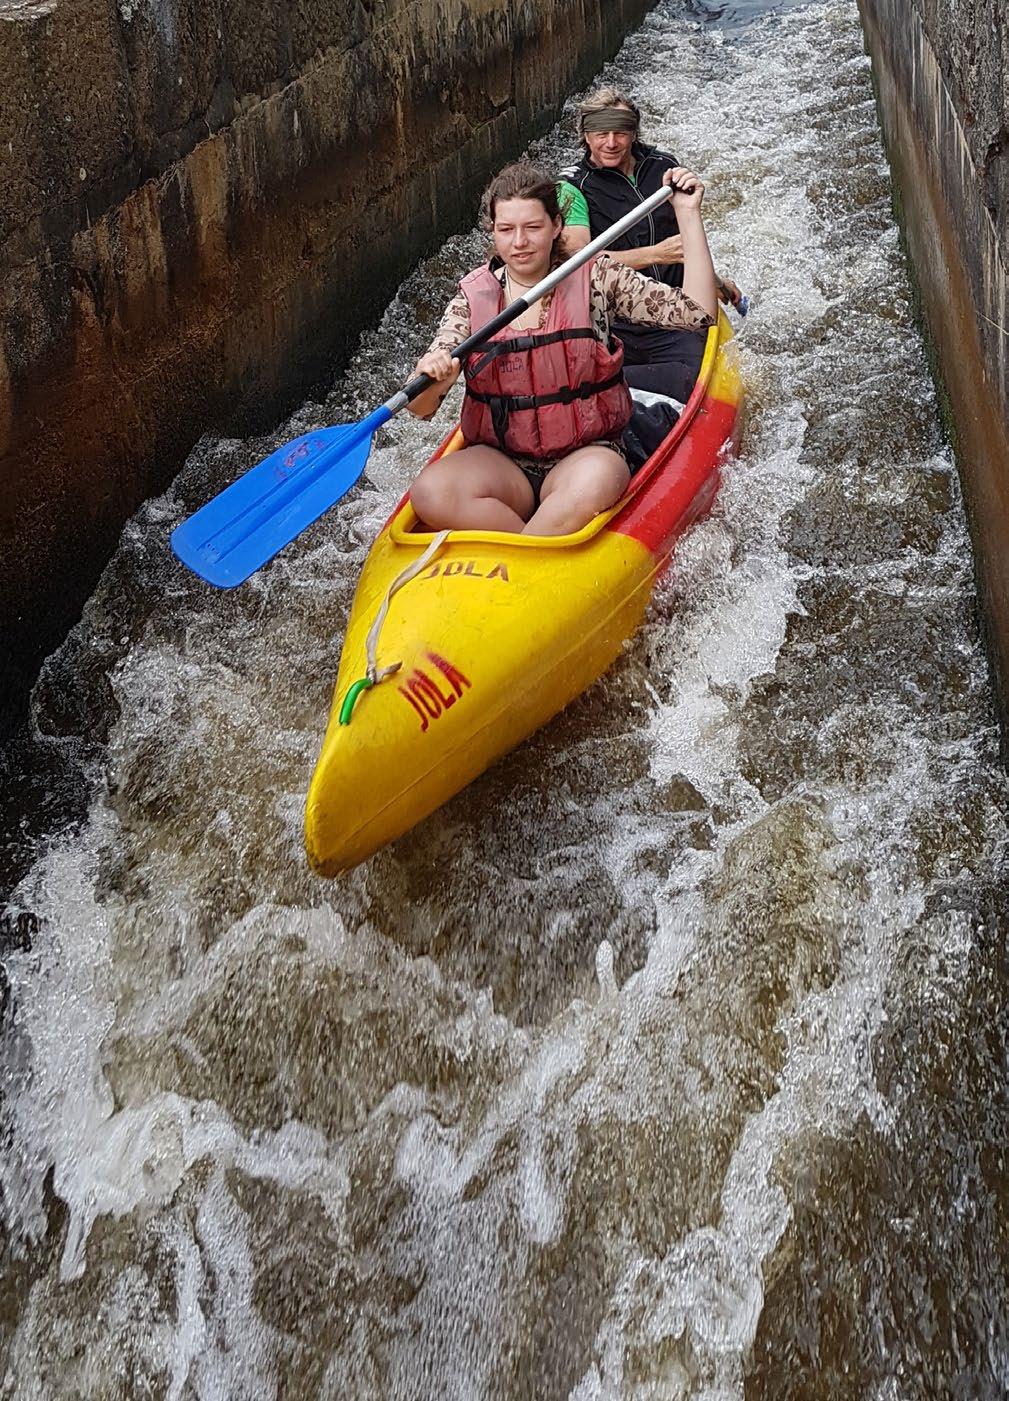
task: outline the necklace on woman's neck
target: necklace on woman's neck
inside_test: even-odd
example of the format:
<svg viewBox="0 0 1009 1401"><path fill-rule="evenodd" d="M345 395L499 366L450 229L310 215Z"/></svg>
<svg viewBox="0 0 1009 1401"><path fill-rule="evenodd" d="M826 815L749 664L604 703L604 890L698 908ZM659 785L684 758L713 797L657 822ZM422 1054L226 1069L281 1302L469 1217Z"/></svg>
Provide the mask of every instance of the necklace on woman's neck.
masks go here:
<svg viewBox="0 0 1009 1401"><path fill-rule="evenodd" d="M526 291L537 285L537 282L527 284L520 281L512 275L506 265L505 272L506 280L511 288L518 287Z"/></svg>

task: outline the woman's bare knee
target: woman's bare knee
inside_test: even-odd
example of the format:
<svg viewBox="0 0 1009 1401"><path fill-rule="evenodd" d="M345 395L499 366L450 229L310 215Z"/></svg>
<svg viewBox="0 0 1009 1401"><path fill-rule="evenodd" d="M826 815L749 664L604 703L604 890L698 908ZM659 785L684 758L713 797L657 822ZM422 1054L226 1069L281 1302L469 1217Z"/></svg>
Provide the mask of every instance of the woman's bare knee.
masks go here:
<svg viewBox="0 0 1009 1401"><path fill-rule="evenodd" d="M435 470L434 465L424 469L411 486L410 497L413 509L421 520L439 529L441 520L449 518L458 505L456 487L449 474Z"/></svg>
<svg viewBox="0 0 1009 1401"><path fill-rule="evenodd" d="M582 529L596 516L617 503L629 482L629 473L625 463L616 453L606 450L603 456L596 450L585 450L584 454L572 455L550 473L542 495L542 503L528 523L527 532L531 534L570 534Z"/></svg>
<svg viewBox="0 0 1009 1401"><path fill-rule="evenodd" d="M571 464L571 470L557 478L554 493L544 492L545 497L554 494L564 496L574 510L576 502L578 511L586 513L588 519L612 506L623 493L629 481L629 472L625 463L614 454L608 454L605 460L590 460Z"/></svg>
<svg viewBox="0 0 1009 1401"><path fill-rule="evenodd" d="M434 529L461 528L512 530L520 528L533 508L532 488L512 461L495 450L474 446L425 466L410 489L411 503L420 520Z"/></svg>

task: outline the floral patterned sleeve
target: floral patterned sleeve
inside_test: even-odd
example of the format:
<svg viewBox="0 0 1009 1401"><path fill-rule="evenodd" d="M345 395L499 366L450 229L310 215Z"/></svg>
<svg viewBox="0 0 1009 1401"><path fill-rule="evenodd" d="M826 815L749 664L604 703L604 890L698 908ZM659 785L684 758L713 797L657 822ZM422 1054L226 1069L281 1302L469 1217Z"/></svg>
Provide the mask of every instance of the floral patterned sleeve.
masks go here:
<svg viewBox="0 0 1009 1401"><path fill-rule="evenodd" d="M471 325L469 307L464 293L460 291L449 304L443 316L437 332L429 348L427 353L443 350L451 353L469 336Z"/></svg>
<svg viewBox="0 0 1009 1401"><path fill-rule="evenodd" d="M714 324L714 318L706 313L701 306L682 290L647 277L624 264L603 254L596 259L593 270L593 281L598 281L604 294L609 317L650 327L702 331Z"/></svg>

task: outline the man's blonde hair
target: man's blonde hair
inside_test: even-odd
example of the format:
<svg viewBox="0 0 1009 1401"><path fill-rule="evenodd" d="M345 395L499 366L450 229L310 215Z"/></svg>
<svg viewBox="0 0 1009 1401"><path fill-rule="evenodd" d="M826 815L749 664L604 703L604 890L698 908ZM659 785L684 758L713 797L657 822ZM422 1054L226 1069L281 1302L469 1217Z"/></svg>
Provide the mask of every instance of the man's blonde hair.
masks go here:
<svg viewBox="0 0 1009 1401"><path fill-rule="evenodd" d="M621 108L629 110L640 124L640 111L636 104L626 95L612 86L606 86L594 90L581 103L578 110L578 135L584 145L584 121L587 116L612 108Z"/></svg>

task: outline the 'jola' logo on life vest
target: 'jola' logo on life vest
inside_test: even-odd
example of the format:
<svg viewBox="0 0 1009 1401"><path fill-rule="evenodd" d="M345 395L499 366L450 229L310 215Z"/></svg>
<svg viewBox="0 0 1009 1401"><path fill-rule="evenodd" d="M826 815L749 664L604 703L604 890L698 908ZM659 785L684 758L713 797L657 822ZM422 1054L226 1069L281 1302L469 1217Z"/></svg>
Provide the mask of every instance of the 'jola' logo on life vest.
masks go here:
<svg viewBox="0 0 1009 1401"><path fill-rule="evenodd" d="M487 574L477 568L477 561L450 560L443 564L439 562L432 565L428 571L421 575L421 579L430 579L440 575L446 577L457 575L482 578L489 580L498 579L510 582L507 566L501 562L495 564Z"/></svg>
<svg viewBox="0 0 1009 1401"><path fill-rule="evenodd" d="M428 652L427 658L446 680L440 681L418 666L397 689L421 718L421 733L428 729L431 720L436 719L449 710L472 684L453 664L434 652Z"/></svg>

